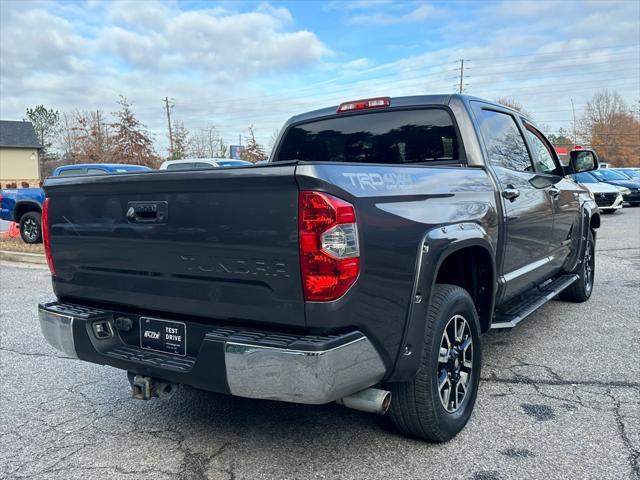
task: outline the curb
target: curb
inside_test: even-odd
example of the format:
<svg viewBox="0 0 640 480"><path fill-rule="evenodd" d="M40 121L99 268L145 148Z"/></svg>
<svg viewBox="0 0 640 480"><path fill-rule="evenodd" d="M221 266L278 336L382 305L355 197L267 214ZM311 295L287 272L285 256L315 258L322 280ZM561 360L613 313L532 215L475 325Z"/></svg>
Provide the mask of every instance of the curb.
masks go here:
<svg viewBox="0 0 640 480"><path fill-rule="evenodd" d="M44 254L39 254L23 252L16 252L12 251L0 250L0 260L4 260L8 261L25 263L40 264L46 265L47 263L46 258Z"/></svg>

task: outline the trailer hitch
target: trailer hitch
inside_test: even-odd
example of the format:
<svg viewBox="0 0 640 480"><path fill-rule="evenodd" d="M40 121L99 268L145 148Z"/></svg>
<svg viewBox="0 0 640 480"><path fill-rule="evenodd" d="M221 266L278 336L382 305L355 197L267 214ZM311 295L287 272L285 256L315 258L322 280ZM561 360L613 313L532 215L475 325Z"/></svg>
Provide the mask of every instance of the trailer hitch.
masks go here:
<svg viewBox="0 0 640 480"><path fill-rule="evenodd" d="M140 400L149 400L154 397L157 397L162 400L168 400L174 395L178 388L179 384L168 382L150 377L128 373L128 377L132 388L132 398Z"/></svg>

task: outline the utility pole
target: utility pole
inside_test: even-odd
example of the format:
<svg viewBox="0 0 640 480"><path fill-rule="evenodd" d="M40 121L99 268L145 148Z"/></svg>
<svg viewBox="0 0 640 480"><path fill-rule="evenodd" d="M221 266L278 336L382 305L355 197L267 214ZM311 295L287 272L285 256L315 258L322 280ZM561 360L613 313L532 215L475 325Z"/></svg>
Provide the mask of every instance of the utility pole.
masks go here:
<svg viewBox="0 0 640 480"><path fill-rule="evenodd" d="M571 97L571 101L573 116L573 146L574 148L577 142L576 131L576 120L574 103L572 98Z"/></svg>
<svg viewBox="0 0 640 480"><path fill-rule="evenodd" d="M463 92L463 88L464 68L464 59L461 59L460 62L460 70L459 89L459 94L462 94Z"/></svg>
<svg viewBox="0 0 640 480"><path fill-rule="evenodd" d="M242 146L242 143L241 134L239 134L239 146Z"/></svg>
<svg viewBox="0 0 640 480"><path fill-rule="evenodd" d="M173 106L173 102L170 106L170 103L168 97L165 97L163 100L165 104L166 114L167 116L168 128L170 144L170 153L173 154L174 147L173 146L173 142L172 129L170 115L170 110Z"/></svg>

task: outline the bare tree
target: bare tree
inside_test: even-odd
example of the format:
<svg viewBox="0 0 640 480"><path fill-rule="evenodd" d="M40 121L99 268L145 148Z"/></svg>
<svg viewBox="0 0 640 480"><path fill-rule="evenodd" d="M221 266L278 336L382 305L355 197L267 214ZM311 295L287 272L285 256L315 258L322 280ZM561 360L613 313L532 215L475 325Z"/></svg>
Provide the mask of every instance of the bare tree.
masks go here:
<svg viewBox="0 0 640 480"><path fill-rule="evenodd" d="M62 161L65 163L77 163L76 155L78 147L78 137L76 116L73 114L63 113L60 124L60 128L58 138L58 147L62 154Z"/></svg>
<svg viewBox="0 0 640 480"><path fill-rule="evenodd" d="M640 119L636 118L633 111L618 92L605 89L596 93L587 104L583 115L579 122L580 134L582 140L596 150L601 160L619 166L634 165L640 156Z"/></svg>
<svg viewBox="0 0 640 480"><path fill-rule="evenodd" d="M102 111L97 110L90 112L84 112L76 111L74 118L74 122L70 140L75 144L72 156L75 163L107 163L114 160L114 136L112 125L107 122Z"/></svg>
<svg viewBox="0 0 640 480"><path fill-rule="evenodd" d="M222 140L215 126L210 125L191 135L188 148L189 156L196 158L207 158L220 157L224 156L221 152L223 144L222 145Z"/></svg>
<svg viewBox="0 0 640 480"><path fill-rule="evenodd" d="M500 104L517 111L521 113L525 116L531 118L532 116L524 107L519 101L513 98L501 97L497 99L494 102Z"/></svg>

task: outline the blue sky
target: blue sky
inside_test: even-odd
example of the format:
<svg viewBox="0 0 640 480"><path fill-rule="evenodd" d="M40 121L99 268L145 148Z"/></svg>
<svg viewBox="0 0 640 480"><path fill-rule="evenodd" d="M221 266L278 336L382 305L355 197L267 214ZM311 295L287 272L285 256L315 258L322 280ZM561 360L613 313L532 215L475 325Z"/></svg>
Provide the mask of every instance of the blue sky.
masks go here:
<svg viewBox="0 0 640 480"><path fill-rule="evenodd" d="M166 147L166 123L161 100L166 95L174 100L173 117L192 131L215 125L228 143L235 143L250 123L255 125L259 140L266 144L285 119L294 114L356 98L454 92L460 57L466 59L465 90L471 94L491 99L506 97L517 99L548 131L571 127L571 97L579 115L592 94L601 87L618 90L631 105L640 100L640 1L577 2L569 1L441 2L366 0L312 2L209 2L85 1L60 2L0 1L0 118L21 119L26 108L41 103L64 112L92 110L114 111L120 93L132 101L135 112L154 134L161 154Z"/></svg>

